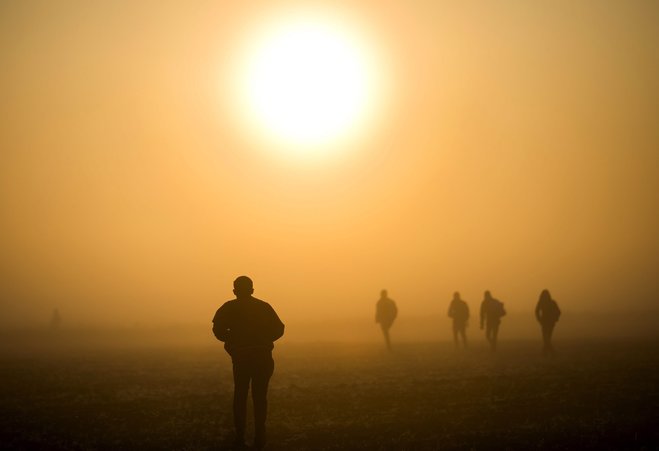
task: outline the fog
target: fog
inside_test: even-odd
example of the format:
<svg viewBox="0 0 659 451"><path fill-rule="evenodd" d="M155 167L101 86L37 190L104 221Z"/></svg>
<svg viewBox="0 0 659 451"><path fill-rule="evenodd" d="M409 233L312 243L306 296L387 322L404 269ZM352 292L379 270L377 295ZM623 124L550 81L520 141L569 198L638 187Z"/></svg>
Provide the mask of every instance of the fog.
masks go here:
<svg viewBox="0 0 659 451"><path fill-rule="evenodd" d="M564 334L623 334L654 329L659 267L659 85L659 7L651 1L558 3L482 2L456 5L440 2L357 2L331 7L363 25L389 63L384 69L391 81L386 107L369 133L321 158L301 161L259 141L235 123L225 81L242 38L256 20L282 8L295 8L295 2L273 2L243 8L231 2L57 2L13 2L0 5L0 96L0 325L6 329L47 327L55 307L62 313L62 328L155 328L183 324L195 334L207 334L214 311L232 296L232 280L245 273L255 281L255 296L271 303L288 326L286 340L379 340L373 316L380 289L386 288L400 309L392 339L424 340L449 339L448 302L457 290L472 308L471 336L477 336L476 312L487 289L508 309L500 337L527 337L537 332L532 312L541 290L548 287L563 311Z"/></svg>

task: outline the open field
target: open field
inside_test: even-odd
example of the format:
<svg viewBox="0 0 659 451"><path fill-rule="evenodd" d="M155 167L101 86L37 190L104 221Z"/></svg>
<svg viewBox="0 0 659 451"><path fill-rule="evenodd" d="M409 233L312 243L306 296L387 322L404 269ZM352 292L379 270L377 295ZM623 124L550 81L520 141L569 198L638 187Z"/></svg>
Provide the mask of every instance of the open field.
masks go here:
<svg viewBox="0 0 659 451"><path fill-rule="evenodd" d="M499 353L493 356L478 342L467 352L456 352L449 343L405 343L397 345L390 356L375 344L284 343L275 349L276 367L270 390L269 446L271 450L418 449L657 449L659 442L659 341L588 341L558 342L558 357L546 360L540 356L538 341L502 342ZM72 347L53 343L29 350L4 349L0 362L0 426L2 449L226 449L232 441L231 397L232 385L230 361L218 343L176 346L86 346Z"/></svg>

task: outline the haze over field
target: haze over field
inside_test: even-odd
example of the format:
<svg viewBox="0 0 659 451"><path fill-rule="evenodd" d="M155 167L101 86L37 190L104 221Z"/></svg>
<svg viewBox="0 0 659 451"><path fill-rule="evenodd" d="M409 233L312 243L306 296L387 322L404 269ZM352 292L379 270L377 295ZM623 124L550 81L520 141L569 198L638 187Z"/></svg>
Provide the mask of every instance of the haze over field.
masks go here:
<svg viewBox="0 0 659 451"><path fill-rule="evenodd" d="M659 288L659 26L659 3L644 1L553 2L549 4L483 1L453 4L419 1L317 3L318 11L328 11L358 31L379 62L373 72L383 78L377 110L359 133L302 158L279 143L266 144L256 128L242 124L230 81L243 45L262 22L300 7L297 2L266 2L242 7L233 2L90 2L4 1L0 7L0 117L0 322L5 325L45 323L56 305L67 324L209 322L217 306L232 297L231 281L245 273L255 281L255 296L274 304L284 323L372 317L380 289L387 288L404 316L444 315L453 291L459 290L475 314L485 289L504 302L510 314L532 311L542 288L548 288L564 311L655 310Z"/></svg>

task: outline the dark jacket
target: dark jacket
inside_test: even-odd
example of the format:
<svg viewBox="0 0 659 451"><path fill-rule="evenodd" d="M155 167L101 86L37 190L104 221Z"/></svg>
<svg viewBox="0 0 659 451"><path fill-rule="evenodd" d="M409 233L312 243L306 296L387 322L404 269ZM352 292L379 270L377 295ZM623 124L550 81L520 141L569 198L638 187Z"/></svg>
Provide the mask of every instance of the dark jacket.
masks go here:
<svg viewBox="0 0 659 451"><path fill-rule="evenodd" d="M535 312L536 317L539 322L543 324L548 324L558 322L561 312L557 304L552 298L548 300L539 301L536 307Z"/></svg>
<svg viewBox="0 0 659 451"><path fill-rule="evenodd" d="M234 299L223 304L217 311L213 319L213 332L216 338L225 343L224 348L233 357L238 354L255 351L271 351L274 347L273 342L281 337L284 332L284 326L274 310L268 303L255 298L251 297L246 299Z"/></svg>
<svg viewBox="0 0 659 451"><path fill-rule="evenodd" d="M398 312L397 307L394 301L388 298L381 298L376 305L376 315L375 319L376 323L380 323L382 326L387 328L391 326L396 318Z"/></svg>
<svg viewBox="0 0 659 451"><path fill-rule="evenodd" d="M499 324L501 320L501 317L505 316L506 312L503 303L498 300L493 298L483 300L481 304L480 313L480 323L482 327L485 321L489 324Z"/></svg>
<svg viewBox="0 0 659 451"><path fill-rule="evenodd" d="M455 299L451 301L448 312L448 316L453 319L457 323L466 323L468 320L470 315L469 308L466 302L462 300L455 300Z"/></svg>

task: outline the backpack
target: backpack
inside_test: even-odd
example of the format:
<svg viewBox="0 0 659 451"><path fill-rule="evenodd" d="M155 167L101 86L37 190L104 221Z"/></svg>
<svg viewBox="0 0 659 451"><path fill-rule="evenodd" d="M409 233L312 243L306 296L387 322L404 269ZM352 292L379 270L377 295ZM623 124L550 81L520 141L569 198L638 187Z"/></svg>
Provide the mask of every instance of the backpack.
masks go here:
<svg viewBox="0 0 659 451"><path fill-rule="evenodd" d="M467 321L469 317L469 310L468 305L464 302L459 302L454 305L453 318L458 321Z"/></svg>
<svg viewBox="0 0 659 451"><path fill-rule="evenodd" d="M497 300L497 306L496 311L498 316L501 317L505 316L506 315L506 311L503 303Z"/></svg>

